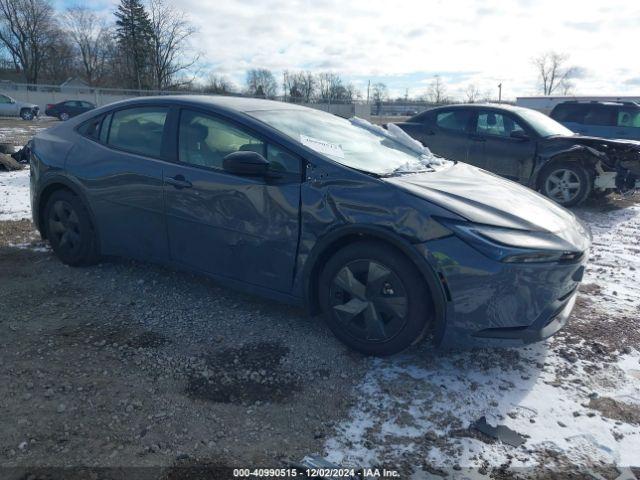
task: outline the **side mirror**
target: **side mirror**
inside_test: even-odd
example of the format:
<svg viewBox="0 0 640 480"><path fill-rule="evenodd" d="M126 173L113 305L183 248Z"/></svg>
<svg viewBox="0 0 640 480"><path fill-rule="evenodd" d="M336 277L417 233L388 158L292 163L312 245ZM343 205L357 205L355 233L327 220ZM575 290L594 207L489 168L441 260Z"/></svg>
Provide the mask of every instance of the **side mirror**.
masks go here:
<svg viewBox="0 0 640 480"><path fill-rule="evenodd" d="M269 162L259 153L251 151L238 151L227 155L223 160L223 169L228 172L236 175L257 176L266 176L269 170Z"/></svg>
<svg viewBox="0 0 640 480"><path fill-rule="evenodd" d="M529 136L525 131L521 130L515 130L510 133L510 137L516 139L524 141L529 140Z"/></svg>

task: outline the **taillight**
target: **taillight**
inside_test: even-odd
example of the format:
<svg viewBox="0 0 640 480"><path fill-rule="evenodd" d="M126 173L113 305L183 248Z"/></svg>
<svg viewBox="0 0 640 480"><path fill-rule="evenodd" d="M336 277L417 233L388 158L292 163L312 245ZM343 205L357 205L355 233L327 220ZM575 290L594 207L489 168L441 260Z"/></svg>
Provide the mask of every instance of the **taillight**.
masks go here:
<svg viewBox="0 0 640 480"><path fill-rule="evenodd" d="M47 104L46 107L46 109L52 109L54 105L52 104Z"/></svg>

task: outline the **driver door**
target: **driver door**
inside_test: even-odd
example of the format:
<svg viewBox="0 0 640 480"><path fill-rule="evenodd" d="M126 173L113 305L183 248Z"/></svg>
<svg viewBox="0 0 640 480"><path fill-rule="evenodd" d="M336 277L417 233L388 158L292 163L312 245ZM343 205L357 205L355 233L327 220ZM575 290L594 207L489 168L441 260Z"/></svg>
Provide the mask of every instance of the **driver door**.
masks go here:
<svg viewBox="0 0 640 480"><path fill-rule="evenodd" d="M529 135L523 135L518 138L511 135L515 132L526 133L526 131L516 118L502 111L486 110L479 110L476 121L474 136L482 147L481 152L482 166L487 170L507 178L524 184L528 183L533 167L536 147L535 142Z"/></svg>
<svg viewBox="0 0 640 480"><path fill-rule="evenodd" d="M165 204L170 253L173 260L201 271L286 293L291 290L299 230L299 206L301 182L301 159L278 146L268 143L243 127L220 117L183 108L180 114L178 138L178 162L167 167L164 172ZM226 155L240 150L250 150L260 153L271 162L271 170L278 170L278 178L234 175L224 170L222 161Z"/></svg>

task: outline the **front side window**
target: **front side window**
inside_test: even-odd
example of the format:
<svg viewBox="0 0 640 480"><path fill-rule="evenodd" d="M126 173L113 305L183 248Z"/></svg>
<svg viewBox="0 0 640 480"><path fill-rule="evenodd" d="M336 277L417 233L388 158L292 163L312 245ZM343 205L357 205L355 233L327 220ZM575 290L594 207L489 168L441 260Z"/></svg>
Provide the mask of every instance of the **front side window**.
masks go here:
<svg viewBox="0 0 640 480"><path fill-rule="evenodd" d="M477 134L486 134L504 137L510 137L512 132L519 131L523 131L523 128L509 116L493 112L480 112L478 116L477 125Z"/></svg>
<svg viewBox="0 0 640 480"><path fill-rule="evenodd" d="M4 95L0 95L0 104L7 104L11 103L11 99L8 97Z"/></svg>
<svg viewBox="0 0 640 480"><path fill-rule="evenodd" d="M270 163L270 169L275 172L286 173L292 173L299 174L301 170L301 159L298 157L276 146L269 144L267 148L267 159Z"/></svg>
<svg viewBox="0 0 640 480"><path fill-rule="evenodd" d="M440 112L436 114L436 125L441 128L463 132L466 131L471 115L471 111L469 110L455 109L455 110Z"/></svg>
<svg viewBox="0 0 640 480"><path fill-rule="evenodd" d="M117 111L113 113L107 141L108 145L130 152L151 157L161 157L163 133L168 110L163 107L137 107Z"/></svg>
<svg viewBox="0 0 640 480"><path fill-rule="evenodd" d="M224 157L231 153L239 151L254 151L266 157L265 143L242 130L228 123L208 115L186 110L181 113L179 131L179 160L183 163L211 168L222 169Z"/></svg>

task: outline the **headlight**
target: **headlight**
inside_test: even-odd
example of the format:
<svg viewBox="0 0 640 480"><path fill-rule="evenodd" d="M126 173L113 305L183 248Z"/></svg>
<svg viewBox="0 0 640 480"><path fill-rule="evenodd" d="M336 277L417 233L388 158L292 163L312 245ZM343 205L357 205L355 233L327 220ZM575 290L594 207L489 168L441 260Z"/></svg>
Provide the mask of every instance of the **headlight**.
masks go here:
<svg viewBox="0 0 640 480"><path fill-rule="evenodd" d="M560 261L567 262L579 260L584 252L576 251L575 247L553 233L536 231L519 230L440 218L437 220L451 230L458 236L489 257L506 263L522 263L553 262Z"/></svg>

